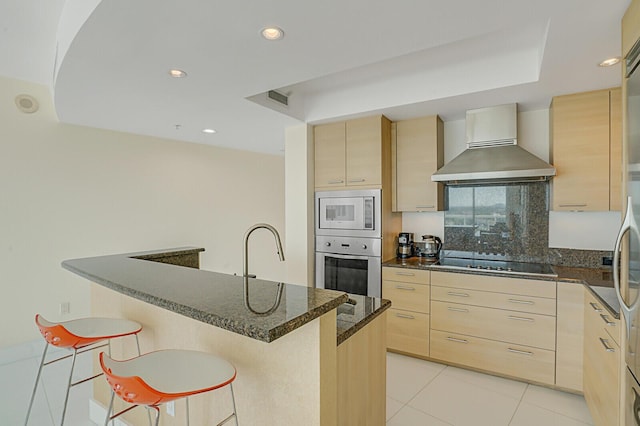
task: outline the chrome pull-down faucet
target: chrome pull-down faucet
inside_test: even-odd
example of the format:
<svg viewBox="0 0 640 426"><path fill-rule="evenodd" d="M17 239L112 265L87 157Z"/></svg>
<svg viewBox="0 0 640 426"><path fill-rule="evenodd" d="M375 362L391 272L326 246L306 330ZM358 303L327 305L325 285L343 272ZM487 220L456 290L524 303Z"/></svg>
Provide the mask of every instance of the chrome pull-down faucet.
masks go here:
<svg viewBox="0 0 640 426"><path fill-rule="evenodd" d="M244 236L243 269L243 277L248 277L248 241L251 234L256 230L262 228L269 230L273 234L276 244L277 252L281 261L285 261L284 253L282 247L281 240L278 231L272 226L268 224L264 223L258 223L249 228L246 232Z"/></svg>

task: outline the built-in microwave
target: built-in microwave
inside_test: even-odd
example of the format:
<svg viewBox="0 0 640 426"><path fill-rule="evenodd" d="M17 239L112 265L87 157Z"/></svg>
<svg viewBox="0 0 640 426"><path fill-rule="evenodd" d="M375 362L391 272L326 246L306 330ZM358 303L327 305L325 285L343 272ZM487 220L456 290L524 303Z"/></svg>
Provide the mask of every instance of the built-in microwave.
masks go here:
<svg viewBox="0 0 640 426"><path fill-rule="evenodd" d="M316 192L315 209L316 235L343 236L381 238L381 190L346 190L344 191L322 191Z"/></svg>

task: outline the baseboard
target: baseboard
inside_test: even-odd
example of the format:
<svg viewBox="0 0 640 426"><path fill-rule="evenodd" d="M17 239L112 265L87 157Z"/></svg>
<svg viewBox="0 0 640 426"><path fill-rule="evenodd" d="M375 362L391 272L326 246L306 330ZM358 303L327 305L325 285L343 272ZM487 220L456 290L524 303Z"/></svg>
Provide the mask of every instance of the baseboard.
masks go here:
<svg viewBox="0 0 640 426"><path fill-rule="evenodd" d="M103 425L106 417L107 411L103 405L93 399L93 398L89 400L89 419L94 423L98 425ZM119 418L116 418L114 424L116 426L131 426L130 424L124 421ZM111 421L109 424L111 425Z"/></svg>

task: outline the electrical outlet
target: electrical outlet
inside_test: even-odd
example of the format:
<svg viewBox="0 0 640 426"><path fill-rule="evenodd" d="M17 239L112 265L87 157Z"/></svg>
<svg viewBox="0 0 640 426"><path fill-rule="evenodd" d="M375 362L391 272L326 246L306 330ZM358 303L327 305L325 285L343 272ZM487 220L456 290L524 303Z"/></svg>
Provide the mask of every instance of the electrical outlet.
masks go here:
<svg viewBox="0 0 640 426"><path fill-rule="evenodd" d="M605 266L612 266L613 262L613 258L610 256L606 256L602 257L602 265Z"/></svg>
<svg viewBox="0 0 640 426"><path fill-rule="evenodd" d="M171 402L166 403L166 410L167 414L171 416L175 416L175 401L171 401Z"/></svg>
<svg viewBox="0 0 640 426"><path fill-rule="evenodd" d="M59 309L60 315L66 315L70 314L70 302L61 302L60 305Z"/></svg>

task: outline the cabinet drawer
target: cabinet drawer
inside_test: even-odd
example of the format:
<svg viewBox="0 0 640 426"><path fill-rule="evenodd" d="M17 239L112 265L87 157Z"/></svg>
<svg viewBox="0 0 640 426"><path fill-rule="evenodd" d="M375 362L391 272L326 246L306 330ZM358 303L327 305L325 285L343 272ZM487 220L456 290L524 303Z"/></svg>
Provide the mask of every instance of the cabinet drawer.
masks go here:
<svg viewBox="0 0 640 426"><path fill-rule="evenodd" d="M429 313L429 286L427 285L384 280L382 283L382 297L391 300L393 308L404 310L425 313Z"/></svg>
<svg viewBox="0 0 640 426"><path fill-rule="evenodd" d="M410 283L423 284L428 285L430 282L430 277L429 275L430 271L426 270L413 269L407 268L384 267L382 270L382 280L397 281Z"/></svg>
<svg viewBox="0 0 640 426"><path fill-rule="evenodd" d="M387 348L390 349L423 356L429 356L429 315L406 311L390 308L387 317Z"/></svg>
<svg viewBox="0 0 640 426"><path fill-rule="evenodd" d="M447 287L433 286L431 290L431 299L439 301L479 306L489 307L493 308L555 316L556 314L556 300L552 299L529 296L514 295L505 293L499 293Z"/></svg>
<svg viewBox="0 0 640 426"><path fill-rule="evenodd" d="M556 281L535 280L519 278L511 278L469 274L447 272L431 271L431 284L435 286L462 288L474 290L508 293L516 295L525 295L555 299L556 295Z"/></svg>
<svg viewBox="0 0 640 426"><path fill-rule="evenodd" d="M431 329L445 331L535 347L551 350L555 350L556 329L556 317L516 312L497 309L450 303L445 302L431 301Z"/></svg>
<svg viewBox="0 0 640 426"><path fill-rule="evenodd" d="M554 384L555 362L555 352L553 351L512 344L440 331L432 330L430 338L430 357L436 359L533 381L548 384Z"/></svg>

